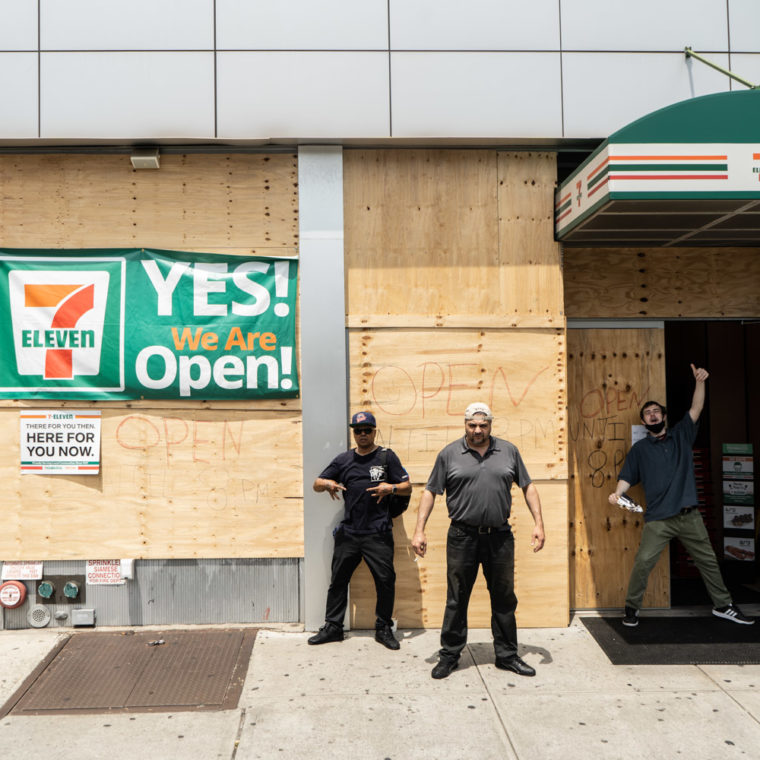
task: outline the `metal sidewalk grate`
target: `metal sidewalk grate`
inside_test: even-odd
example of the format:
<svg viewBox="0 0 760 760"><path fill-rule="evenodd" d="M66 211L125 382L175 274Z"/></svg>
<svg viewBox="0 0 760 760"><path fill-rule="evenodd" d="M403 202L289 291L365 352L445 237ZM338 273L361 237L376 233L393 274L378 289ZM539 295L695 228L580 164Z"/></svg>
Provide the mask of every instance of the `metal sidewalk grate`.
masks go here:
<svg viewBox="0 0 760 760"><path fill-rule="evenodd" d="M46 715L109 712L157 712L187 710L222 710L236 708L246 674L257 629L225 629L200 631L100 632L74 633L37 668L0 711L0 715Z"/></svg>

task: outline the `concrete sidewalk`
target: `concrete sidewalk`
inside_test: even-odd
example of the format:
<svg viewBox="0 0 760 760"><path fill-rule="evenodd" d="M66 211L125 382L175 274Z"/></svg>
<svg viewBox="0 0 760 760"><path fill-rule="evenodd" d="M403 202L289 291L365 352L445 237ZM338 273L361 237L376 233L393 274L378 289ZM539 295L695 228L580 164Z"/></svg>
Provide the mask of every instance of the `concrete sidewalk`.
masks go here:
<svg viewBox="0 0 760 760"><path fill-rule="evenodd" d="M31 756L55 760L154 760L243 760L365 758L369 760L539 760L676 759L752 758L760 756L760 666L613 666L577 619L566 629L520 629L520 655L538 670L536 678L523 678L494 668L490 631L473 630L458 670L442 682L431 679L430 671L437 659L439 631L403 631L401 651L392 653L375 642L371 631L351 632L345 642L309 647L307 633L291 630L266 630L259 632L238 709L221 712L190 712L5 718L0 722L0 759L26 760ZM0 704L4 703L61 636L60 632L45 630L0 631Z"/></svg>

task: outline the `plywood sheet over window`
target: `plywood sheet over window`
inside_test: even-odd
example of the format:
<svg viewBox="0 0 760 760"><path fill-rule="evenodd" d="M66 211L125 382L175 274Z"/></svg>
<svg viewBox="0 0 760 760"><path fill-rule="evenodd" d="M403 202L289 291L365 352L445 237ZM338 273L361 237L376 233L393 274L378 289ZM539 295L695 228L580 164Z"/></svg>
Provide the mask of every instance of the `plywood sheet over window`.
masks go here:
<svg viewBox="0 0 760 760"><path fill-rule="evenodd" d="M495 412L494 434L511 440L519 447L544 500L549 544L541 554L526 553L532 521L519 492L514 502L518 544L516 567L520 625L567 625L568 615L564 316L560 252L553 238L553 193L557 158L552 153L414 149L410 150L347 150L344 155L344 197L347 321L349 327L351 408L370 408L379 420L379 441L397 451L416 485L411 510L395 525L399 586L396 612L401 626L440 625L445 599L445 543L448 521L444 498L440 498L428 525L429 555L415 564L408 549L420 495L439 449L463 434L463 409L475 399L489 403ZM373 625L374 586L362 568L352 583L354 625ZM473 598L471 625L489 625L488 599L479 585Z"/></svg>
<svg viewBox="0 0 760 760"><path fill-rule="evenodd" d="M416 483L426 482L436 454L448 442L463 435L463 417L466 406L476 400L487 402L494 412L493 434L510 440L518 446L533 478L541 479L565 479L567 475L565 420L564 331L519 329L482 331L474 330L350 330L349 346L352 407L372 409L378 419L379 431L378 441L393 448L399 455Z"/></svg>
<svg viewBox="0 0 760 760"><path fill-rule="evenodd" d="M352 408L371 408L378 419L378 441L396 450L416 486L409 512L394 525L398 582L396 614L402 627L440 626L446 594L445 545L449 522L444 497L439 497L426 531L430 548L426 558L415 563L408 543L413 535L418 502L439 449L464 434L464 408L475 399L488 402L494 413L493 434L516 443L541 494L549 543L543 552L534 555L529 545L533 521L519 489L515 489L513 519L517 541L515 570L521 625L567 625L568 615L567 520L564 355L563 331L519 329L479 331L466 329L412 330L350 330L351 384ZM374 625L374 586L368 573L361 571L351 583L355 626ZM473 597L470 625L489 626L489 596L479 584Z"/></svg>
<svg viewBox="0 0 760 760"><path fill-rule="evenodd" d="M102 473L99 477L19 476L18 406L82 408L89 402L3 402L0 406L0 475L5 485L5 529L0 537L0 557L10 559L165 558L302 557L303 538L300 398L282 402L140 401L102 404ZM159 170L133 171L127 155L64 154L0 155L0 239L7 248L102 248L139 247L278 256L297 256L298 226L297 160L295 154L164 154Z"/></svg>
<svg viewBox="0 0 760 760"><path fill-rule="evenodd" d="M5 454L0 465L0 477L4 485L5 528L0 534L0 555L5 559L65 559L129 557L155 559L303 556L300 413L222 411L177 409L169 416L149 410L103 410L101 468L100 476L59 476L19 475L19 411L5 408L0 411L0 445Z"/></svg>
<svg viewBox="0 0 760 760"><path fill-rule="evenodd" d="M524 326L564 326L563 287L559 245L553 241L554 221L553 197L556 180L556 156L552 153L498 153L499 207L499 247L501 308L512 324Z"/></svg>
<svg viewBox="0 0 760 760"><path fill-rule="evenodd" d="M514 326L547 327L564 325L559 247L553 240L553 190L556 174L554 153L503 153L485 150L351 150L344 153L347 291L348 322L350 326Z"/></svg>
<svg viewBox="0 0 760 760"><path fill-rule="evenodd" d="M0 155L0 186L3 190L0 236L4 247L53 248L113 248L139 246L177 250L219 251L230 248L255 249L263 255L286 255L295 253L298 229L297 204L297 169L295 155L238 154L234 155L162 155L160 170L132 170L128 155L50 155Z"/></svg>
<svg viewBox="0 0 760 760"><path fill-rule="evenodd" d="M760 317L760 250L756 248L652 248L584 249L566 247L564 256L565 298L568 318L675 318Z"/></svg>
<svg viewBox="0 0 760 760"><path fill-rule="evenodd" d="M642 517L609 504L608 497L615 489L618 474L631 443L631 425L641 424L638 414L641 405L648 399L665 400L664 330L658 329L572 329L567 331L568 349L568 423L571 476L570 500L571 602L575 609L622 607L643 524ZM669 553L665 552L651 575L643 605L647 607L661 607L669 605ZM643 491L639 485L629 492L635 500L643 503Z"/></svg>
<svg viewBox="0 0 760 760"><path fill-rule="evenodd" d="M515 588L518 599L517 620L520 627L563 627L568 623L568 554L566 524L567 507L566 486L564 482L537 481L536 486L541 498L547 534L547 545L543 551L535 553L530 545L533 521L520 489L512 488L513 508L510 520L515 537ZM411 510L394 522L395 568L397 574L395 616L401 628L436 628L441 626L446 600L446 536L449 524L444 497L438 497L427 527L428 550L425 557L416 561L410 543L415 528L417 507L422 486L413 493ZM375 588L369 571L363 562L352 579L351 588L352 627L374 628ZM468 623L471 628L490 628L490 601L483 574L479 573L470 602Z"/></svg>

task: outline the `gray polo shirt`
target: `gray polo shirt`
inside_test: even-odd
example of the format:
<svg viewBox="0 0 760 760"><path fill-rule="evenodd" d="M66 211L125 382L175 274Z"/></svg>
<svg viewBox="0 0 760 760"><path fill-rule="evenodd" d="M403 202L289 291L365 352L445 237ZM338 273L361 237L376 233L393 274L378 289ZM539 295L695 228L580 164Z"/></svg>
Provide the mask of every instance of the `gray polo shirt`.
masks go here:
<svg viewBox="0 0 760 760"><path fill-rule="evenodd" d="M432 493L440 495L446 492L446 500L450 519L476 526L499 527L506 524L511 508L511 486L514 481L521 488L525 488L531 481L517 447L505 440L491 437L489 447L483 457L468 447L464 437L445 447L438 455L426 487Z"/></svg>

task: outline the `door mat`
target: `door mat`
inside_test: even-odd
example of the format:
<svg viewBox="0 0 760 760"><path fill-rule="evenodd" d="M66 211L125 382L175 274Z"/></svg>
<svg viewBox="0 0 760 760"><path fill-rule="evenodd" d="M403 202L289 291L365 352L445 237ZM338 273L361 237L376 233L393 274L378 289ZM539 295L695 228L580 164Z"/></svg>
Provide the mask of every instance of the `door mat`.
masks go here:
<svg viewBox="0 0 760 760"><path fill-rule="evenodd" d="M684 606L698 607L710 605L711 601L701 577L691 578L679 578L671 577L671 590L670 603L672 608ZM760 588L752 584L730 583L729 579L724 577L733 602L739 605L752 605L760 603Z"/></svg>
<svg viewBox="0 0 760 760"><path fill-rule="evenodd" d="M630 628L622 625L622 617L582 617L581 621L612 663L616 665L760 664L760 624L750 625L740 625L711 615L707 617L641 617L637 627Z"/></svg>
<svg viewBox="0 0 760 760"><path fill-rule="evenodd" d="M51 715L111 712L159 712L187 710L222 710L236 708L241 693L257 629L215 629L202 631L94 632L78 632L69 636L51 652L0 710L0 715Z"/></svg>

